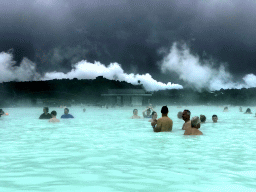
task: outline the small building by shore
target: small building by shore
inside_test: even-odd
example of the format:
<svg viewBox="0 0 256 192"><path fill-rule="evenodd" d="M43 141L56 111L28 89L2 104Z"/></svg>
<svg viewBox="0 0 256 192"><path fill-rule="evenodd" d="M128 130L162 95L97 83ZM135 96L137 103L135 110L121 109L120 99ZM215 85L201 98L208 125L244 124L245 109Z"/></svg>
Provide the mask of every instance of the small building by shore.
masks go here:
<svg viewBox="0 0 256 192"><path fill-rule="evenodd" d="M148 99L153 95L151 94L146 93L144 89L108 89L108 93L106 94L101 94L102 98L103 97L105 104L109 105L128 106L141 106L145 103L147 103Z"/></svg>

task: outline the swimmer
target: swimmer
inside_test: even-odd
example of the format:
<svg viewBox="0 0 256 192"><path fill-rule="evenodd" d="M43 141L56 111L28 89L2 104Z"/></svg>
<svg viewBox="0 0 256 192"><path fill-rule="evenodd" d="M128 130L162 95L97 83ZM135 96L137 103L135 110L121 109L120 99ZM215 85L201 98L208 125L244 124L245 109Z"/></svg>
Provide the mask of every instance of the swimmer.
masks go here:
<svg viewBox="0 0 256 192"><path fill-rule="evenodd" d="M215 115L212 115L212 119L213 123L217 123L218 119L217 115L213 114Z"/></svg>
<svg viewBox="0 0 256 192"><path fill-rule="evenodd" d="M182 111L181 111L180 112L179 111L177 115L178 119L182 119Z"/></svg>
<svg viewBox="0 0 256 192"><path fill-rule="evenodd" d="M172 131L173 123L173 122L168 116L168 108L167 106L163 106L161 110L162 116L162 117L157 120L155 119L151 124L154 128L154 132L168 132ZM158 126L155 126L156 125Z"/></svg>
<svg viewBox="0 0 256 192"><path fill-rule="evenodd" d="M200 119L201 123L205 123L206 119L206 116L204 115L200 115Z"/></svg>
<svg viewBox="0 0 256 192"><path fill-rule="evenodd" d="M56 118L57 114L57 112L56 111L52 111L51 114L52 118L48 121L51 122L60 122L60 120Z"/></svg>
<svg viewBox="0 0 256 192"><path fill-rule="evenodd" d="M228 112L228 107L225 107L223 111L224 112Z"/></svg>
<svg viewBox="0 0 256 192"><path fill-rule="evenodd" d="M157 113L154 111L153 111L151 116L153 117L148 121L152 123L153 122L156 120L157 120ZM151 126L154 128L155 128L155 126Z"/></svg>
<svg viewBox="0 0 256 192"><path fill-rule="evenodd" d="M200 128L200 124L201 122L199 118L199 117L196 116L192 118L191 123L191 127L186 129L184 133L184 135L200 135L204 134L202 132L198 130Z"/></svg>
<svg viewBox="0 0 256 192"><path fill-rule="evenodd" d="M186 130L186 129L191 127L191 123L190 118L191 112L190 111L185 109L182 114L182 117L185 122L182 127L182 130Z"/></svg>
<svg viewBox="0 0 256 192"><path fill-rule="evenodd" d="M146 108L143 112L143 117L146 118L152 118L151 111L149 107L147 110ZM147 114L144 113L147 111Z"/></svg>
<svg viewBox="0 0 256 192"><path fill-rule="evenodd" d="M69 118L74 118L73 115L69 114L67 113L69 113L69 109L67 108L65 108L64 111L64 115L61 116L61 118L66 118L64 119Z"/></svg>
<svg viewBox="0 0 256 192"><path fill-rule="evenodd" d="M252 114L251 109L249 108L247 108L246 112L243 114Z"/></svg>
<svg viewBox="0 0 256 192"><path fill-rule="evenodd" d="M39 119L50 119L53 117L48 113L49 109L48 107L44 107L43 110L44 113L40 115L42 116L39 117Z"/></svg>
<svg viewBox="0 0 256 192"><path fill-rule="evenodd" d="M135 119L140 119L142 117L138 116L138 111L139 110L135 109L133 111L133 116L130 118Z"/></svg>
<svg viewBox="0 0 256 192"><path fill-rule="evenodd" d="M239 111L242 112L242 107L241 108L240 106Z"/></svg>

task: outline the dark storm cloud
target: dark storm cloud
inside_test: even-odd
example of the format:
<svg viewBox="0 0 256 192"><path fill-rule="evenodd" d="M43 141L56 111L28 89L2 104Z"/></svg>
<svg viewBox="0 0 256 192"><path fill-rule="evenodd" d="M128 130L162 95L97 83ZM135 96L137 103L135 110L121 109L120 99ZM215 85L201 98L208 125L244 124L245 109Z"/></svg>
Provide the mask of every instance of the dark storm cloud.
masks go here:
<svg viewBox="0 0 256 192"><path fill-rule="evenodd" d="M0 9L1 22L0 27L1 38L0 43L1 52L14 47L14 60L20 62L23 57L27 57L37 64L38 69L42 72L56 71L67 72L71 70L71 65L83 59L93 63L95 59L105 64L118 61L126 73L136 72L141 74L149 73L156 79L166 82L170 81L176 83L183 82L177 79L177 74L161 74L160 67L156 64L163 59L163 55L159 54L160 49L170 49L174 42L184 42L189 45L193 54L197 54L202 58L212 58L217 61L215 65L219 66L218 62L227 62L229 71L236 76L252 73L256 74L255 61L256 57L254 53L256 42L254 35L256 31L254 25L256 21L255 13L256 5L255 1L195 0L171 1L163 0L159 1L153 0L132 0L122 1L116 0L94 1L42 0L31 1L27 0L19 1L9 0L7 4L4 0Z"/></svg>

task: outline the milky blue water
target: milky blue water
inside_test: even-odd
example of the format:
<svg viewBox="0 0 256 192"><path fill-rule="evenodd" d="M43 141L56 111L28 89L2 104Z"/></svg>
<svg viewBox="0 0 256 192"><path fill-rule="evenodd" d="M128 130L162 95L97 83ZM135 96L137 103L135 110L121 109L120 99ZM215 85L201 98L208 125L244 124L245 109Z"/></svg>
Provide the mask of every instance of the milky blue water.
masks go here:
<svg viewBox="0 0 256 192"><path fill-rule="evenodd" d="M169 107L169 117L174 121L173 132L154 133L147 119L129 119L132 115L132 108L103 109L88 107L84 114L81 107L70 107L70 114L74 115L76 119L65 119L58 123L50 123L46 120L38 120L43 108L17 108L3 109L11 115L1 117L0 122L0 191L85 191L195 191L256 191L255 181L256 177L256 126L255 107L251 109L254 114L250 115L242 114L237 107L230 107L229 113L222 112L223 107L194 107ZM185 108L189 109L192 113L191 117L202 114L207 116L206 123L201 125L202 136L184 136L181 128L184 121L177 119L177 113ZM217 124L212 123L211 118L212 114L217 114L219 119ZM50 111L56 109L58 118L63 113L63 109L50 107ZM160 106L155 108L160 117ZM139 116L144 109L142 106L139 110Z"/></svg>

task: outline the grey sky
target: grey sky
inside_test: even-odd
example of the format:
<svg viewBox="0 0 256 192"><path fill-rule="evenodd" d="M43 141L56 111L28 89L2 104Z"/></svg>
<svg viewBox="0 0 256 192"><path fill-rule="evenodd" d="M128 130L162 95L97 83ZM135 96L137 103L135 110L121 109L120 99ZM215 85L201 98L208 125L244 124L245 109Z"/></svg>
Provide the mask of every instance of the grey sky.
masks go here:
<svg viewBox="0 0 256 192"><path fill-rule="evenodd" d="M162 74L157 63L162 60L163 55L159 54L159 50L170 49L174 42L181 42L186 43L190 46L192 53L197 54L203 58L211 58L216 61L216 67L223 62L228 63L228 70L237 78L249 73L256 73L255 60L256 38L254 37L256 32L256 1L250 0L241 1L235 0L162 0L128 0L124 1L116 0L89 0L85 1L51 0L11 0L7 1L1 0L0 13L1 20L0 25L0 50L5 51L14 47L15 60L19 63L23 57L27 57L38 65L39 72L43 73L55 70L65 72L70 71L71 65L83 59L93 62L95 60L105 64L112 62L118 62L126 72L149 73L156 79L165 82L169 81L177 83L182 82L177 79L177 74Z"/></svg>

